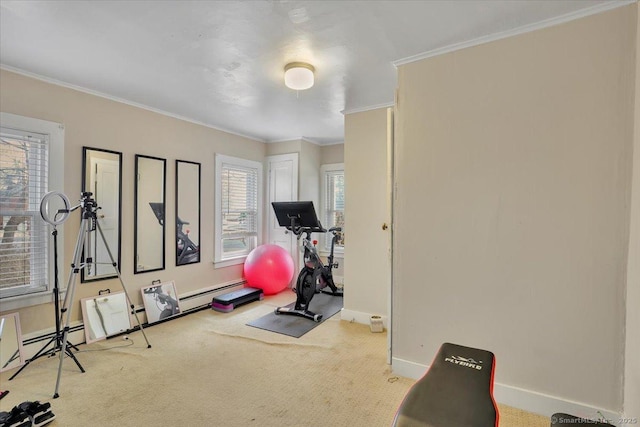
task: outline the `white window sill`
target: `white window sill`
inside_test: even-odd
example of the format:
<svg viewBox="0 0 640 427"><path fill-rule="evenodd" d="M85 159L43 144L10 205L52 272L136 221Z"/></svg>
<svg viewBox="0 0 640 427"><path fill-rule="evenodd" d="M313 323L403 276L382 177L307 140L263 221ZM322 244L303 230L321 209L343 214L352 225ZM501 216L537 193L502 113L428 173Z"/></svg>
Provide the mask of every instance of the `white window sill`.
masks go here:
<svg viewBox="0 0 640 427"><path fill-rule="evenodd" d="M215 269L227 267L244 263L246 259L246 256L241 256L243 257L239 257L225 260L214 260L214 267Z"/></svg>
<svg viewBox="0 0 640 427"><path fill-rule="evenodd" d="M53 291L47 291L39 293L3 298L0 301L0 312L4 312L37 305L50 303L53 302ZM60 298L64 297L64 291L60 291Z"/></svg>

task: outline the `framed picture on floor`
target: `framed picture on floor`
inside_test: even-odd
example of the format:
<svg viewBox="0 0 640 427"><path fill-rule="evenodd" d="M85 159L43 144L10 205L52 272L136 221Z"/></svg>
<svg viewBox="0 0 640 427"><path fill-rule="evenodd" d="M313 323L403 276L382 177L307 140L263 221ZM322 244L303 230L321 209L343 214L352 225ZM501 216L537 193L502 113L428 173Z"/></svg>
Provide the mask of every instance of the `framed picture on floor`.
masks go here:
<svg viewBox="0 0 640 427"><path fill-rule="evenodd" d="M147 320L149 324L157 322L177 315L181 313L180 307L175 285L173 281L162 283L158 281L147 287L141 289Z"/></svg>
<svg viewBox="0 0 640 427"><path fill-rule="evenodd" d="M127 301L125 292L117 292L115 293L103 293L97 296L81 299L81 305L84 325L85 337L87 344L104 339L110 336L125 332L131 328L131 323L130 312Z"/></svg>

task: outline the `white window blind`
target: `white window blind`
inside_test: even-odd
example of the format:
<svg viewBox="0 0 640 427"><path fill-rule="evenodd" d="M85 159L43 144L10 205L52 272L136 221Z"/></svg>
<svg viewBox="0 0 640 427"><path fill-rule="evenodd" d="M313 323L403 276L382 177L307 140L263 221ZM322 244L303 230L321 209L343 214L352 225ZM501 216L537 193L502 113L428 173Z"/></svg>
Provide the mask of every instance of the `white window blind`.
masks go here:
<svg viewBox="0 0 640 427"><path fill-rule="evenodd" d="M48 287L48 230L39 213L40 202L48 187L48 136L6 128L0 128L0 284L0 297L9 297L46 291Z"/></svg>
<svg viewBox="0 0 640 427"><path fill-rule="evenodd" d="M324 177L323 194L323 216L322 220L323 226L327 229L334 227L344 227L344 206L345 202L344 187L344 170L342 164L338 165L328 165L322 168ZM339 249L344 247L344 233L341 233L336 241L336 247ZM325 247L329 251L331 243L331 237L327 234Z"/></svg>
<svg viewBox="0 0 640 427"><path fill-rule="evenodd" d="M235 259L241 259L257 246L260 226L260 207L261 163L220 155L216 155L216 195L218 210L216 220L216 262Z"/></svg>

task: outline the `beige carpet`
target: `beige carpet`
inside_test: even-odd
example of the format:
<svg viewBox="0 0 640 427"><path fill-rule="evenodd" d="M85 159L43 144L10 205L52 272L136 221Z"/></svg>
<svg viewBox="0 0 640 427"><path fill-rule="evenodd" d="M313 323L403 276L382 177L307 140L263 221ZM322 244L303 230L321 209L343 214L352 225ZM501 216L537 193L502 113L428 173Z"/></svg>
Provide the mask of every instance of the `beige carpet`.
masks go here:
<svg viewBox="0 0 640 427"><path fill-rule="evenodd" d="M59 359L38 359L11 381L6 381L14 371L2 373L0 389L10 389L9 395L0 401L0 410L6 411L24 400L49 401L57 418L50 426L365 426L389 426L399 405L414 380L394 376L386 363L386 333L370 333L368 326L341 321L338 314L298 339L246 326L245 323L293 300L295 295L286 292L242 307L228 314L205 310L144 329L153 347L148 350L140 332L132 333L128 342L118 338L81 346L77 357L86 370L83 375L69 358L64 362L58 399L53 399ZM548 418L501 406L501 426L549 427Z"/></svg>

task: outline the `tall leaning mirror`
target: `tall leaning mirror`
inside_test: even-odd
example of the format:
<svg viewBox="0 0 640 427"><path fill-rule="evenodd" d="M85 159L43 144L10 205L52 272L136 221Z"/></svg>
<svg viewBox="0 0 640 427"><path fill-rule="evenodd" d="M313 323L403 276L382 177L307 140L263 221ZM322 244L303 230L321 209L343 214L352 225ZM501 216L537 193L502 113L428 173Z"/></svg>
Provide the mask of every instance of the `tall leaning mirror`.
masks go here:
<svg viewBox="0 0 640 427"><path fill-rule="evenodd" d="M121 221L122 165L122 153L113 151L88 147L83 147L83 173L82 192L92 192L97 204L100 208L97 213L97 219L104 236L103 240L97 232L92 234L89 244L94 263L81 271L81 278L82 282L106 279L118 276L107 251L108 247L120 270Z"/></svg>
<svg viewBox="0 0 640 427"><path fill-rule="evenodd" d="M134 237L134 274L161 270L165 268L165 206L166 184L166 159L140 155L135 156L135 174Z"/></svg>
<svg viewBox="0 0 640 427"><path fill-rule="evenodd" d="M201 167L200 163L176 160L176 264L177 266L200 262L200 171Z"/></svg>

